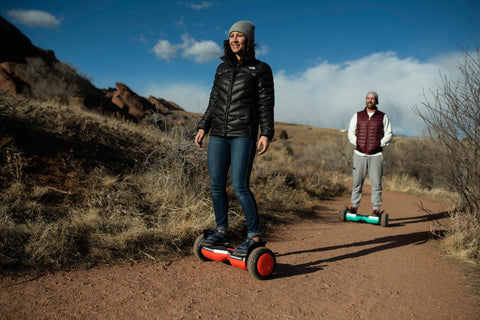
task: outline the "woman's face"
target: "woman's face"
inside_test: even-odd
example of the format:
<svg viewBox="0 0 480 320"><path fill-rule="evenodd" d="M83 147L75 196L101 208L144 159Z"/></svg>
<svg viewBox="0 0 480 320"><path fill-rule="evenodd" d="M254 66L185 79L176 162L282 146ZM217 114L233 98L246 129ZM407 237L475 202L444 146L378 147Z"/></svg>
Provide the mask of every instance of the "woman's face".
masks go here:
<svg viewBox="0 0 480 320"><path fill-rule="evenodd" d="M231 49L237 56L241 55L244 51L246 43L246 37L243 33L234 31L229 34L229 42Z"/></svg>

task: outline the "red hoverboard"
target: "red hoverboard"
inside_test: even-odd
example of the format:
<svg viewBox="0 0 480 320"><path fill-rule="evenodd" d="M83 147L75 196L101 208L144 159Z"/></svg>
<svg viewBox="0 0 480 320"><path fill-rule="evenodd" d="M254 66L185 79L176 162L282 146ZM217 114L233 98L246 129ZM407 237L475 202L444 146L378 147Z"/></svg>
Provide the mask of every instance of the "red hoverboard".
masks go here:
<svg viewBox="0 0 480 320"><path fill-rule="evenodd" d="M194 244L193 250L196 257L203 261L209 261L226 262L239 269L247 270L255 279L262 280L270 279L272 277L276 264L276 260L275 256L271 250L265 247L266 242L262 241L251 245L246 256L239 256L233 255L234 248L230 246L213 246L209 247L201 245L201 240L207 237L209 234L215 231L210 229L208 230L204 230L204 234L200 235L196 240Z"/></svg>

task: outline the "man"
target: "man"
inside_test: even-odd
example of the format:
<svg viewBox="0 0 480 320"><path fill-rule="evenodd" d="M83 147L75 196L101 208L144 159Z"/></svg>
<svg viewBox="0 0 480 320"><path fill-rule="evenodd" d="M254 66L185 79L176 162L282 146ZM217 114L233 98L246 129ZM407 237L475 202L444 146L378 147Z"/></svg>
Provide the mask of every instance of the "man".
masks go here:
<svg viewBox="0 0 480 320"><path fill-rule="evenodd" d="M363 185L368 170L370 182L372 189L371 200L373 208L373 215L380 217L381 214L380 209L382 202L383 148L389 145L392 140L393 136L390 122L386 114L378 110L377 106L378 102L378 96L376 92L372 91L367 93L366 100L366 107L362 110L353 115L349 125L348 136L350 142L356 147L353 156L353 186L351 200L352 206L348 211L352 213L356 213L361 201Z"/></svg>

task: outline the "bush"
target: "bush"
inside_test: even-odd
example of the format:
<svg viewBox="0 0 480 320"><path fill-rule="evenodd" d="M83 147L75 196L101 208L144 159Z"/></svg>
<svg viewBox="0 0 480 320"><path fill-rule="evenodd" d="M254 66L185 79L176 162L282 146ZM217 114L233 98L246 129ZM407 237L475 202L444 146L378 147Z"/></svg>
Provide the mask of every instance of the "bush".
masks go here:
<svg viewBox="0 0 480 320"><path fill-rule="evenodd" d="M279 136L280 139L283 140L288 140L288 134L286 130L282 130Z"/></svg>
<svg viewBox="0 0 480 320"><path fill-rule="evenodd" d="M471 215L476 224L480 224L480 79L480 52L478 48L475 53L464 51L464 63L458 66L461 73L462 79L454 81L443 76L441 85L433 93L433 100L428 99L427 95L424 93L423 111L416 106L416 110L426 124L429 134L436 148L430 148L431 156L428 163L437 176L442 179L444 183L459 194L461 198L460 206L467 215Z"/></svg>
<svg viewBox="0 0 480 320"><path fill-rule="evenodd" d="M442 244L446 251L464 261L472 261L480 266L480 122L480 51L477 45L476 51L472 52L464 49L464 62L458 66L461 76L460 80L452 80L443 75L442 84L432 91L433 98L429 99L424 92L423 110L417 106L415 110L422 118L427 126L428 131L435 147L430 149L431 157L426 159L429 166L434 173L447 186L458 194L460 199L456 208L452 213L452 227Z"/></svg>

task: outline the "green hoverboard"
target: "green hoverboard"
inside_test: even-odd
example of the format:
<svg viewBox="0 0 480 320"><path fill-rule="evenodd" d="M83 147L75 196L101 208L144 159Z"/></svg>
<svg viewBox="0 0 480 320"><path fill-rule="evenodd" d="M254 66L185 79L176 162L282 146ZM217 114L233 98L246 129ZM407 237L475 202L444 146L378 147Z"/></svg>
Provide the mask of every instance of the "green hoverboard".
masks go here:
<svg viewBox="0 0 480 320"><path fill-rule="evenodd" d="M339 220L343 222L347 221L360 222L365 222L367 223L380 225L383 227L387 227L388 225L389 215L383 211L381 213L380 217L373 215L369 216L350 212L348 207L345 207L340 211Z"/></svg>

